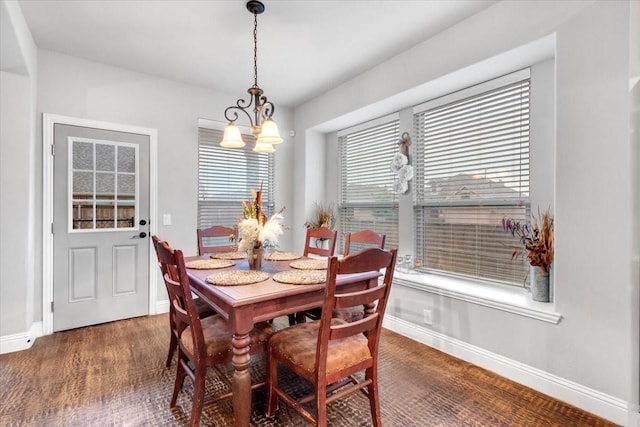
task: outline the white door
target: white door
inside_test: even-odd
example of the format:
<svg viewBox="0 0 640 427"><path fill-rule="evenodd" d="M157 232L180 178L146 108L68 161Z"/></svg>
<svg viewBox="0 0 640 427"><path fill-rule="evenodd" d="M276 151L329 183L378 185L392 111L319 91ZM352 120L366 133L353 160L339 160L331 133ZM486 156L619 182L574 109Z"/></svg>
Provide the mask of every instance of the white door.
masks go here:
<svg viewBox="0 0 640 427"><path fill-rule="evenodd" d="M149 135L131 133L60 124L54 125L53 267L53 330L58 331L148 314L149 278Z"/></svg>

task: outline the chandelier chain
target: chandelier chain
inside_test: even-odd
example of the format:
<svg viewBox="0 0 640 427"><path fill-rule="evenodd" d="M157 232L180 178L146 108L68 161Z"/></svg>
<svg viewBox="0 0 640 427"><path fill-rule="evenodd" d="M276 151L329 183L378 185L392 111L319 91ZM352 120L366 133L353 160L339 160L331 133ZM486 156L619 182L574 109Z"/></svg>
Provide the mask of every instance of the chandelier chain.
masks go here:
<svg viewBox="0 0 640 427"><path fill-rule="evenodd" d="M258 13L254 12L254 29L253 33L254 39L254 86L256 87L258 86L257 79L258 75L257 64L257 14Z"/></svg>

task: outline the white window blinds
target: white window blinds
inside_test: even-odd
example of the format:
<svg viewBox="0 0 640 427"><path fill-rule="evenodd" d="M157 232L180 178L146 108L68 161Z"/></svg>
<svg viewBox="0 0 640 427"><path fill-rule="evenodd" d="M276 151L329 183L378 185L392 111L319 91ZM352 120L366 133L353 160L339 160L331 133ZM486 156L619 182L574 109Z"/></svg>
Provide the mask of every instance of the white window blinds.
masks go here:
<svg viewBox="0 0 640 427"><path fill-rule="evenodd" d="M223 135L222 131L203 128L199 128L199 182L198 205L198 228L204 228L214 225L234 226L242 216L242 201L247 201L251 199L251 189L258 190L263 184L263 210L269 217L273 212L273 178L274 160L272 154L253 152L249 143L245 148L231 149L220 147L219 143ZM251 140L253 136L243 135L246 140Z"/></svg>
<svg viewBox="0 0 640 427"><path fill-rule="evenodd" d="M517 244L502 228L501 221L503 217L525 219L529 208L529 96L530 82L527 69L526 78L514 80L513 76L488 83L492 88L470 96L457 94L459 99L449 97L419 110L414 116L415 132L417 136L415 170L415 197L416 254L425 270L520 285L526 275L526 262L515 262L511 260L512 245Z"/></svg>
<svg viewBox="0 0 640 427"><path fill-rule="evenodd" d="M344 242L343 235L347 232L353 232L365 229L370 229L386 236L385 248L398 248L398 203L392 191L394 175L390 167L393 156L398 149L399 133L399 124L397 116L385 120L381 120L369 126L365 124L355 129L342 132L339 138L340 180L339 224L340 238L337 252L340 252Z"/></svg>

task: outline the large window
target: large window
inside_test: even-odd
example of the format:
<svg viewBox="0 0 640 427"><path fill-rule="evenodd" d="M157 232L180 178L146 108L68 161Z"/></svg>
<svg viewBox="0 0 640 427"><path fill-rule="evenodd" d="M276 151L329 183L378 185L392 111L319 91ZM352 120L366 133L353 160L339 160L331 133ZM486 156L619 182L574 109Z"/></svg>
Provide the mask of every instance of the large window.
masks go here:
<svg viewBox="0 0 640 427"><path fill-rule="evenodd" d="M266 215L270 216L273 212L274 199L273 194L273 176L274 162L272 154L252 152L251 144L239 149L231 149L220 147L219 143L223 135L222 131L203 128L199 128L199 175L198 210L198 228L204 228L214 225L234 226L242 216L242 201L247 201L251 199L251 190L258 190L263 184L263 208ZM247 142L254 138L249 135L243 135Z"/></svg>
<svg viewBox="0 0 640 427"><path fill-rule="evenodd" d="M415 163L415 199L414 212L416 236L416 256L421 262L423 271L441 273L522 286L526 271L526 262L513 262L511 258L513 238L501 228L502 217L525 219L530 209L529 194L529 102L530 82L528 69L422 104L414 110L415 133L417 137Z"/></svg>
<svg viewBox="0 0 640 427"><path fill-rule="evenodd" d="M339 132L340 186L339 219L340 239L338 247L342 247L344 233L367 229L386 235L385 247L398 248L398 204L393 192L394 175L390 167L394 154L398 151L399 131L398 116L394 115Z"/></svg>

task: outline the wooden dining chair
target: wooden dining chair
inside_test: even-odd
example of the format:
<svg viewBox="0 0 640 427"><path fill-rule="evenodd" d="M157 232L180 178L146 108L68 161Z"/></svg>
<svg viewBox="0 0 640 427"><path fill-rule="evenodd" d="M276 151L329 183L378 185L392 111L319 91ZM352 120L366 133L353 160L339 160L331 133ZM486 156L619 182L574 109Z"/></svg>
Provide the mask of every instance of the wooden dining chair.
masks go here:
<svg viewBox="0 0 640 427"><path fill-rule="evenodd" d="M383 318L392 282L397 250L385 251L374 247L340 259L333 257L329 260L322 318L318 321L302 323L281 330L273 334L268 344L267 363L267 417L275 416L279 398L317 426L327 426L327 404L361 389L369 400L373 426L382 426L380 411L378 384L378 353ZM383 280L374 287L355 292L339 293L336 287L336 275L381 270L386 268ZM285 366L290 371L312 383L314 387L313 394L301 397L295 397L287 392L292 387L280 388L278 382L278 364ZM365 318L350 323L330 316L334 308L346 308L354 306L366 306ZM302 405L315 402L315 414ZM364 371L364 379L359 379L354 374ZM294 394L300 390L291 390Z"/></svg>
<svg viewBox="0 0 640 427"><path fill-rule="evenodd" d="M337 238L337 231L326 227L318 227L320 228L307 229L305 239L305 245L303 253L303 256L307 257L311 254L323 257L330 257L334 255ZM305 322L306 317L318 318L320 314L320 308L315 308L306 311L288 315L289 325ZM328 241L326 245L324 244L318 247L318 242L323 242Z"/></svg>
<svg viewBox="0 0 640 427"><path fill-rule="evenodd" d="M213 368L225 384L231 389L231 381L221 370L218 365L231 361L233 355L232 338L232 331L227 321L220 314L200 319L193 300L182 251L172 248L165 242L160 241L157 247L158 258L167 271L163 276L169 293L174 319L173 326L178 339L178 361L175 384L170 404L171 408L175 407L179 391L183 388L185 377L189 376L193 382L191 421L191 426L199 426L203 405L233 396L231 390L212 397L205 402L204 397L206 376L208 368ZM249 336L251 354L265 351L268 340L275 330L266 321L255 325ZM262 384L254 384L251 388L256 388Z"/></svg>
<svg viewBox="0 0 640 427"><path fill-rule="evenodd" d="M357 252L368 247L376 247L384 250L386 235L377 233L368 229L364 229L356 232L347 232L344 236L344 245L343 256L346 256L353 252Z"/></svg>
<svg viewBox="0 0 640 427"><path fill-rule="evenodd" d="M318 227L320 228L307 229L305 239L305 244L303 254L305 257L311 254L324 257L330 257L334 255L337 237L337 230L324 227ZM318 247L318 242L320 241L324 244L320 246L327 246L325 247Z"/></svg>
<svg viewBox="0 0 640 427"><path fill-rule="evenodd" d="M169 350L166 362L166 366L168 369L171 365L175 351L178 345L178 337L175 332L176 332L174 325L173 326L174 319L171 303L169 308L170 312L169 318L170 328L170 339ZM194 301L196 309L201 319L216 314L216 312L212 307L199 298L195 298ZM158 238L158 236L152 236L152 241L157 255L162 278L168 272L167 267L161 263L158 254L158 245L163 241Z"/></svg>
<svg viewBox="0 0 640 427"><path fill-rule="evenodd" d="M198 248L198 255L201 256L208 253L225 252L232 252L236 250L235 244L230 243L230 236L236 236L236 231L234 228L220 225L214 225L207 228L197 230Z"/></svg>
<svg viewBox="0 0 640 427"><path fill-rule="evenodd" d="M356 232L347 232L344 239L345 241L343 255L344 257L351 253L364 249L373 247L383 249L387 235L375 233L373 230L364 229ZM353 307L342 309L333 309L333 317L348 321L352 321L360 319L364 316L364 311L362 307ZM322 313L320 308L314 308L304 312L304 317L313 320L318 320ZM300 315L296 315L296 322L300 323L304 320L300 319Z"/></svg>

